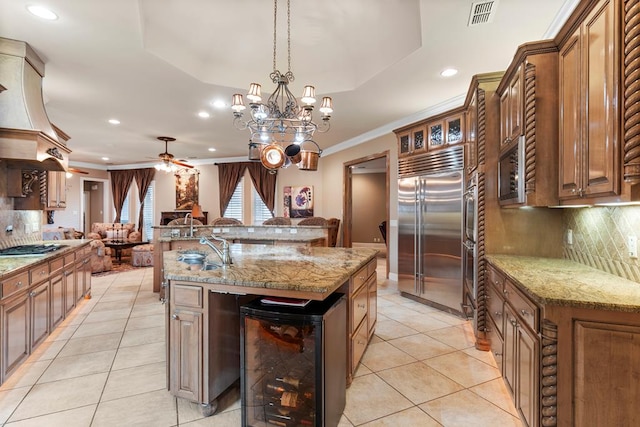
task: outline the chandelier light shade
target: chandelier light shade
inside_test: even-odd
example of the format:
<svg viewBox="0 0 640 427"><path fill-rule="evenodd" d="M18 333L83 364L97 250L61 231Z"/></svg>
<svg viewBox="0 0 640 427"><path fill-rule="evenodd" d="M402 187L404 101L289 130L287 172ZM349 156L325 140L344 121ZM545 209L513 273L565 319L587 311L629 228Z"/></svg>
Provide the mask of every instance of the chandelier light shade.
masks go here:
<svg viewBox="0 0 640 427"><path fill-rule="evenodd" d="M154 166L157 171L162 171L168 173L173 173L177 171L179 167L173 163L172 163L168 161L164 160Z"/></svg>
<svg viewBox="0 0 640 427"><path fill-rule="evenodd" d="M302 170L317 170L317 163L322 151L313 139L315 132L327 132L330 127L329 120L333 111L332 98L323 96L320 108L321 123L313 122L313 111L316 100L315 87L310 85L305 86L299 102L289 89L289 84L295 80L291 68L290 33L290 0L287 0L287 35L288 69L286 73L281 73L276 66L276 50L277 6L278 0L274 0L273 68L270 79L277 86L265 103L262 102L261 85L257 83L251 83L246 96L249 102L249 117L245 117L244 112L246 108L242 95L235 93L232 98L232 109L234 117L234 126L240 130L250 130L249 147L249 160L258 160L268 169L272 171L295 164Z"/></svg>

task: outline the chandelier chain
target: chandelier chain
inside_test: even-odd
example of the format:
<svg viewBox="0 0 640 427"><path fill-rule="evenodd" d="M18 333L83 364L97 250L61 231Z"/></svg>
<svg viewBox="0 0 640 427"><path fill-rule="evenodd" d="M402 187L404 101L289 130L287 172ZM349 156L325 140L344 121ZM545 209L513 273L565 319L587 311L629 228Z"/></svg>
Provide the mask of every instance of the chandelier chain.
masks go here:
<svg viewBox="0 0 640 427"><path fill-rule="evenodd" d="M277 51L277 0L275 0L274 3L274 23L273 28L274 26L273 39L273 71L274 73L277 69L276 63Z"/></svg>
<svg viewBox="0 0 640 427"><path fill-rule="evenodd" d="M292 73L291 72L291 60L290 31L290 0L287 0L287 40L288 62L288 74Z"/></svg>

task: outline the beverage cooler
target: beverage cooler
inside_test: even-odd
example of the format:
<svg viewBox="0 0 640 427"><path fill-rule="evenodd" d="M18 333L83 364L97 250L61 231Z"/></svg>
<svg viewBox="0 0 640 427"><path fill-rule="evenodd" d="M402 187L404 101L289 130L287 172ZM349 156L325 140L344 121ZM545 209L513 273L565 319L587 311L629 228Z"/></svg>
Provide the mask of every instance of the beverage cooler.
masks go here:
<svg viewBox="0 0 640 427"><path fill-rule="evenodd" d="M303 302L278 299L259 298L241 307L241 385L242 425L254 427L283 426L337 426L345 407L347 361L346 346L346 300L343 294L333 294L323 301L310 301L305 306L289 305Z"/></svg>

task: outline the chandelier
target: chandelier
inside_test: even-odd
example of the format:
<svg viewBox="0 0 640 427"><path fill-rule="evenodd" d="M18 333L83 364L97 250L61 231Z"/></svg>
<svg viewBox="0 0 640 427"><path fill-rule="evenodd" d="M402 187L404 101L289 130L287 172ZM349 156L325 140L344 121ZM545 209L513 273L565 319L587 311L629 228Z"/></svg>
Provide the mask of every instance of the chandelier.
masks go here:
<svg viewBox="0 0 640 427"><path fill-rule="evenodd" d="M313 139L314 132L328 132L330 116L333 111L331 97L323 97L319 110L322 114L322 121L319 125L313 121L313 112L315 100L315 86L306 85L299 103L287 85L295 80L291 68L290 19L290 0L287 0L287 37L288 69L286 73L282 73L276 68L277 4L278 0L274 0L273 66L273 70L269 77L277 87L264 104L261 95L261 84L251 83L246 97L249 101L250 117L244 118L243 112L246 108L241 94L233 94L232 107L235 127L240 130L249 130L251 134L249 142L249 160L260 160L264 167L274 172L279 168L285 168L294 163L302 170L317 170L317 163L322 151Z"/></svg>

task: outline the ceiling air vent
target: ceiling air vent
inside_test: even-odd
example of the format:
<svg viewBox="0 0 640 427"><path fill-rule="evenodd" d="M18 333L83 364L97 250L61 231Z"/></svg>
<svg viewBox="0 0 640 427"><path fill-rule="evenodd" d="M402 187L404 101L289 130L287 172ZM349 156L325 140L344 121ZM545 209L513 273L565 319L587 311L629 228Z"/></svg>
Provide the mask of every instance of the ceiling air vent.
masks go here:
<svg viewBox="0 0 640 427"><path fill-rule="evenodd" d="M490 0L486 1L476 2L472 4L471 9L468 26L472 26L489 23L493 20L497 8L498 0Z"/></svg>

